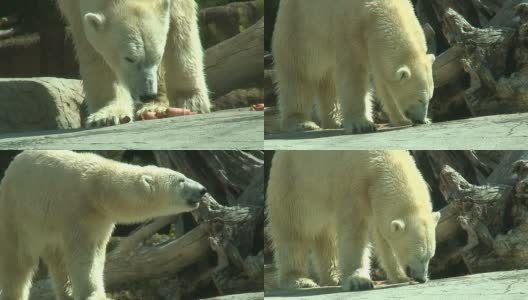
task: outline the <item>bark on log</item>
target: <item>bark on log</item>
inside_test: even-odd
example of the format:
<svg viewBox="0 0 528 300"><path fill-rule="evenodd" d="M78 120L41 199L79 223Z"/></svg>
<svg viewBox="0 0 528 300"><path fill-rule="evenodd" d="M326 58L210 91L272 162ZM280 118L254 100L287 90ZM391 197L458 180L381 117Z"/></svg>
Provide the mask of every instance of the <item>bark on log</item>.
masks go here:
<svg viewBox="0 0 528 300"><path fill-rule="evenodd" d="M215 46L209 49L205 52L206 56L205 60L206 74L208 81L208 86L214 97L218 97L238 88L247 87L249 84L262 81L263 67L262 61L263 53L263 42L264 20L262 17L258 22L238 35Z"/></svg>
<svg viewBox="0 0 528 300"><path fill-rule="evenodd" d="M159 165L181 172L190 178L199 182L207 188L210 194L214 196L223 205L229 204L230 206L243 205L243 203L257 201L261 198L257 190L253 189L249 190L248 187L253 184L258 184L258 178L257 174L263 165L263 160L257 156L250 152L233 150L229 151L155 151L155 157ZM240 198L243 193L248 193L251 195L244 196L252 199ZM263 178L259 179L263 182Z"/></svg>
<svg viewBox="0 0 528 300"><path fill-rule="evenodd" d="M517 176L515 185L504 185L493 183L486 185L479 186L468 183L460 174L447 165L443 170L440 177L440 189L449 204L441 210L442 217L437 228L437 247L443 251L438 251L430 266L432 272L438 274L446 271L453 262L460 259L468 273L477 273L524 268L528 268L527 254L528 250L528 208L526 204L528 167L528 161L519 161L512 164L510 155L503 158L511 164L501 164L494 170L504 174L506 169Z"/></svg>
<svg viewBox="0 0 528 300"><path fill-rule="evenodd" d="M210 229L210 240L211 248L217 253L218 259L217 265L212 271L211 275L220 295L263 290L264 260L262 249L262 242L264 226L264 207L226 207L219 204L213 199L208 197L193 214L196 221L201 224L208 224Z"/></svg>
<svg viewBox="0 0 528 300"><path fill-rule="evenodd" d="M201 32L202 44L206 49L216 44L236 35L256 22L261 16L257 2L258 1L244 1L242 2L233 2L225 5L206 8L200 10L199 15L199 19Z"/></svg>

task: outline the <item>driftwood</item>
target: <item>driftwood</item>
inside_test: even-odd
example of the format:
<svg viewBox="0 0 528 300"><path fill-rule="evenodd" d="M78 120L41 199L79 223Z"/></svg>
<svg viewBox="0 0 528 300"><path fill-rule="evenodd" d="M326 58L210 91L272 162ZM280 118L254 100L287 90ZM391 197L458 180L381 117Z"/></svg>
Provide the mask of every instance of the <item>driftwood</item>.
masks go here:
<svg viewBox="0 0 528 300"><path fill-rule="evenodd" d="M204 197L198 209L192 212L193 222L184 222L181 215L159 218L143 224L123 238L119 238L108 250L105 268L105 285L108 291L113 293L132 283L155 279L174 278L171 282L171 298L201 298L208 295L225 295L263 291L263 276L264 262L262 238L264 225L263 202L256 205L246 205L244 199L237 203L232 199L230 206L221 205L211 196L217 194L225 203L228 196L216 189ZM194 179L198 174L202 175L202 183L209 188L222 176L227 189L239 191L237 195L246 195L242 199L250 197L260 198L260 190L251 188L260 177L259 172L263 168L262 151L243 152L239 151L163 151L153 153L159 165L175 169ZM31 295L32 299L53 299L49 279L35 281ZM152 237L162 229L175 224L180 228L174 233L160 240ZM197 163L197 170L184 168L191 161ZM203 172L207 172L218 167L218 173L203 177ZM195 224L192 229L185 232L182 223ZM207 283L211 286L207 287L207 293L201 293L199 286ZM240 175L235 173L235 164L239 164ZM124 153L120 153L115 157L122 157ZM243 181L241 176L247 177Z"/></svg>
<svg viewBox="0 0 528 300"><path fill-rule="evenodd" d="M230 206L239 205L248 202L245 200L241 201L240 198L243 193L250 192L250 197L254 200L262 198L258 191L253 189L254 182L259 180L263 181L259 173L264 163L262 157L261 151L254 151L252 152L231 150L231 151L155 151L155 157L158 164L181 172L190 178L203 184L214 197L220 200L222 204L229 204ZM256 204L258 206L264 206L264 201Z"/></svg>
<svg viewBox="0 0 528 300"><path fill-rule="evenodd" d="M224 40L232 37L238 34L243 30L255 23L261 17L261 13L259 11L259 5L263 5L257 1L263 2L263 0L254 1L234 2L224 5L206 8L202 8L199 13L199 19L203 48L208 48Z"/></svg>
<svg viewBox="0 0 528 300"><path fill-rule="evenodd" d="M518 160L528 157L528 153L523 151L417 151L413 153L418 165L431 187L431 191L436 208L442 207L440 211L442 216L437 228L437 250L430 267L433 278L467 274L528 268L528 228L526 224L528 219L527 193L528 160Z"/></svg>
<svg viewBox="0 0 528 300"><path fill-rule="evenodd" d="M264 20L262 17L258 22L238 35L219 44L207 50L205 59L206 73L209 88L215 97L221 96L235 89L245 87L252 83L259 82L262 80L263 65L262 66L263 48L263 42L262 38L264 29Z"/></svg>

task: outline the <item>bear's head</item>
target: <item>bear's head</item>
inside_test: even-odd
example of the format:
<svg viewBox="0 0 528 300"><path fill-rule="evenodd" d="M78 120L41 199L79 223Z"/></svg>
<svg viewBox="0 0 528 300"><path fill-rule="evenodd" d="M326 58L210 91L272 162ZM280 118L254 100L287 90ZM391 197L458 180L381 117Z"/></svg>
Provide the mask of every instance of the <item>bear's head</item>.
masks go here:
<svg viewBox="0 0 528 300"><path fill-rule="evenodd" d="M140 187L147 194L146 197L150 201L155 202L160 211L166 212L167 214L171 214L189 211L196 209L207 191L201 184L189 178L178 172L169 169L152 166L143 167L143 171L140 177Z"/></svg>
<svg viewBox="0 0 528 300"><path fill-rule="evenodd" d="M103 58L113 71L120 82L128 88L134 100L147 100L155 98L158 92L158 70L163 56L169 30L170 12L170 0L162 0L145 1L141 0L109 1L109 3L103 10L85 13L83 17L83 26L87 39L91 45Z"/></svg>
<svg viewBox="0 0 528 300"><path fill-rule="evenodd" d="M409 53L404 55L404 58L395 59L396 63L389 58L381 58L377 61L373 59L373 64L378 65L374 67L382 71L382 75L375 75L374 79L376 87L376 91L383 99L385 109L399 109L398 115L403 116L415 124L425 124L430 122L427 116L429 104L434 92L434 85L432 68L435 60L435 56L424 52L419 54L418 51L411 58ZM386 101L393 102L392 108L387 105ZM389 116L392 114L388 112Z"/></svg>
<svg viewBox="0 0 528 300"><path fill-rule="evenodd" d="M400 266L403 268L408 277L422 283L428 281L428 266L431 259L435 255L436 241L435 229L440 217L440 213L436 212L429 212L425 214L419 213L410 214L402 218L389 221L390 231L388 240Z"/></svg>

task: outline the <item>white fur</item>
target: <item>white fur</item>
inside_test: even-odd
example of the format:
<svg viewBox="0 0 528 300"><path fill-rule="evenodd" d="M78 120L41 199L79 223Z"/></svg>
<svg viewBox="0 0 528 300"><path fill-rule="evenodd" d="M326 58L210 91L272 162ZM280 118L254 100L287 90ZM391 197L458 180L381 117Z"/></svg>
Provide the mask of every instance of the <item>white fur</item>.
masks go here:
<svg viewBox="0 0 528 300"><path fill-rule="evenodd" d="M201 185L172 170L152 166L142 167L109 160L93 154L81 154L68 151L27 151L18 155L9 166L0 185L0 287L2 300L28 300L32 274L37 267L40 257L46 264L53 282L57 299L68 299L85 300L106 299L103 280L103 274L106 246L115 224L136 222L160 216L170 215L192 210L197 207L196 200L202 197L204 189ZM68 278L73 288L73 299L68 293Z"/></svg>
<svg viewBox="0 0 528 300"><path fill-rule="evenodd" d="M69 24L79 61L89 113L87 125L94 126L118 124L127 117L132 121L134 114L134 101L139 101L142 97L151 98L158 93L158 75L163 76L167 86L167 94L171 106L185 107L197 112L205 113L210 111L210 103L203 68L203 52L199 36L196 12L197 8L194 0L154 0L150 1L136 0L58 0L59 7Z"/></svg>
<svg viewBox="0 0 528 300"><path fill-rule="evenodd" d="M399 282L408 280L403 268L409 266L412 276L421 280L427 280L427 266L435 251L435 229L439 215L432 212L428 189L411 156L406 151L284 151L276 153L273 160L267 192L267 205L268 229L273 245L278 275L278 283L281 288L300 288L317 286L316 281L321 285L336 285L339 281L345 290L367 289L372 287L369 271L369 242L373 244L381 263L390 281ZM308 261L311 253L318 278L308 278Z"/></svg>
<svg viewBox="0 0 528 300"><path fill-rule="evenodd" d="M432 65L435 56L425 54L427 50L424 34L409 0L334 0L330 2L317 0L281 0L273 41L273 50L275 62L275 71L283 129L290 131L319 129L318 125L311 121L312 105L316 104L321 128L337 128L341 126L341 115L345 130L350 133L362 133L376 130L372 119L369 72L372 76L376 93L391 121L396 125L409 125L413 122L427 123L427 108L433 92ZM339 103L340 111L335 108Z"/></svg>

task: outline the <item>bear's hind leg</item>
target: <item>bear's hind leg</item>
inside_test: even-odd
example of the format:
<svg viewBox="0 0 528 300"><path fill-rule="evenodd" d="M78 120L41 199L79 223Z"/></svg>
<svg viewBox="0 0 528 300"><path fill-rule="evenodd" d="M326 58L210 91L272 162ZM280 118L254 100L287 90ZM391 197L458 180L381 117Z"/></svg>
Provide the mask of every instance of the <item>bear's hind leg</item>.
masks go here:
<svg viewBox="0 0 528 300"><path fill-rule="evenodd" d="M79 245L71 246L64 252L68 254L65 258L66 266L72 285L74 298L79 299L94 300L107 299L105 293L103 277L105 254L105 244L97 243L96 245L92 244L87 244L82 246L82 250Z"/></svg>
<svg viewBox="0 0 528 300"><path fill-rule="evenodd" d="M320 286L336 286L339 282L336 257L337 252L335 236L326 231L321 233L315 237L313 248L313 253L314 263L317 271L319 283Z"/></svg>
<svg viewBox="0 0 528 300"><path fill-rule="evenodd" d="M370 253L368 245L368 226L365 221L353 220L355 219L351 216L341 218L342 221L338 223L338 231L337 235L338 243L338 260L340 272L342 289L346 291L365 290L373 288L373 283L370 277Z"/></svg>
<svg viewBox="0 0 528 300"><path fill-rule="evenodd" d="M352 134L375 132L376 128L372 120L371 99L369 92L369 88L368 69L364 63L357 60L360 55L355 55L356 51L349 51L349 47L345 46L343 51L338 51L338 62L336 66L336 72L337 92L341 107L340 107L343 118L343 125L346 132Z"/></svg>
<svg viewBox="0 0 528 300"><path fill-rule="evenodd" d="M320 118L321 127L325 129L336 129L341 127L341 118L339 110L337 104L336 87L332 72L325 76L319 83L316 98L317 109L319 120Z"/></svg>
<svg viewBox="0 0 528 300"><path fill-rule="evenodd" d="M388 243L378 231L377 229L373 229L372 234L373 242L375 251L377 254L378 259L388 278L391 283L398 283L410 281L398 263Z"/></svg>
<svg viewBox="0 0 528 300"><path fill-rule="evenodd" d="M35 270L38 265L38 260L28 256L20 257L20 254L12 256L8 256L3 253L3 258L0 258L0 290L2 291L0 299L5 300L25 300L29 299L29 296L31 284L31 279Z"/></svg>
<svg viewBox="0 0 528 300"><path fill-rule="evenodd" d="M290 132L317 130L321 128L314 122L312 120L311 116L313 108L315 92L315 83L313 84L305 81L299 78L286 78L277 81L279 99L278 102L282 125L281 123L282 130Z"/></svg>
<svg viewBox="0 0 528 300"><path fill-rule="evenodd" d="M53 287L57 300L73 300L73 296L70 296L71 288L69 284L68 277L65 264L64 263L64 258L62 252L58 251L47 251L42 258L48 269L48 272L52 280Z"/></svg>
<svg viewBox="0 0 528 300"><path fill-rule="evenodd" d="M290 239L287 241L280 241L274 240L275 257L278 274L278 282L280 288L292 289L317 287L318 286L312 279L308 278L309 243L300 237Z"/></svg>

